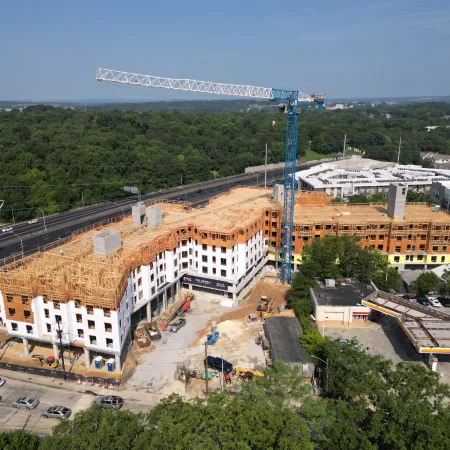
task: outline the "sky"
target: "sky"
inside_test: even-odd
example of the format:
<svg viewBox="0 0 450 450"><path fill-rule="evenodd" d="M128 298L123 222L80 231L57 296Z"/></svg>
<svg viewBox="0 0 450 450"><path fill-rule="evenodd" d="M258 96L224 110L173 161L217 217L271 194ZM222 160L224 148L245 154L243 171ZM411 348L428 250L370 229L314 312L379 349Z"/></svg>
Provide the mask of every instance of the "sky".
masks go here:
<svg viewBox="0 0 450 450"><path fill-rule="evenodd" d="M306 93L321 91L331 98L393 97L450 95L450 0L317 0L313 2L274 0L181 1L65 0L5 0L0 3L0 100L28 100L143 99L148 100L193 99L212 98L204 95L96 82L95 75L97 67L168 77L193 79L299 90Z"/></svg>

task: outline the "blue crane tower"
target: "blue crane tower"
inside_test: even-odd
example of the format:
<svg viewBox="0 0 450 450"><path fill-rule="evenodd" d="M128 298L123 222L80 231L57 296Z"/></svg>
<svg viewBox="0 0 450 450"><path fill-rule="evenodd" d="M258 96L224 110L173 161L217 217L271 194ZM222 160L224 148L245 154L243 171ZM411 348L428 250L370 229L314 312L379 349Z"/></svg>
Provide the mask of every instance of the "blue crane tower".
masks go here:
<svg viewBox="0 0 450 450"><path fill-rule="evenodd" d="M289 90L259 87L246 85L237 85L187 79L178 79L131 73L102 68L98 68L96 74L96 79L100 81L158 88L230 96L236 96L271 100L275 102L287 102L282 104L284 110L287 114L284 180L284 201L282 219L282 234L281 267L280 279L283 284L292 282L292 255L293 251L292 244L295 192L295 175L297 154L298 108L299 102L314 102L318 108L322 107L324 100L324 94L320 93L308 95L296 90Z"/></svg>

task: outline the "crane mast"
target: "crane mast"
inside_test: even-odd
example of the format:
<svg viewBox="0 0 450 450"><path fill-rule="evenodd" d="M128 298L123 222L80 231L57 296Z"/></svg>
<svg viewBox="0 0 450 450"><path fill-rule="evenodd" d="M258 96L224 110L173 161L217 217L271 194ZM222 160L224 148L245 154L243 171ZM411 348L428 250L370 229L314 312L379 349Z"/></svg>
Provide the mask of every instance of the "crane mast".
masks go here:
<svg viewBox="0 0 450 450"><path fill-rule="evenodd" d="M305 94L297 90L289 90L242 85L238 85L188 79L169 78L138 74L107 69L99 68L96 73L96 80L101 81L167 89L221 95L245 97L287 102L286 108L287 116L284 179L284 199L282 219L282 234L281 267L280 279L283 284L292 282L292 256L293 252L292 243L295 194L295 179L298 124L298 102L314 102L318 108L322 107L324 100L324 93Z"/></svg>

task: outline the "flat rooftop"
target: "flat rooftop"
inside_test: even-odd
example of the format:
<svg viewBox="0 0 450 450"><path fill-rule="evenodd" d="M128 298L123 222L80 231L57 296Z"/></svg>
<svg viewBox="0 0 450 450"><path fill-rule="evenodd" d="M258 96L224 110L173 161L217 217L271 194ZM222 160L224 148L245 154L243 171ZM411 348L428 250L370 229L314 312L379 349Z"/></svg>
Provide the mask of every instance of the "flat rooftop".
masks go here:
<svg viewBox="0 0 450 450"><path fill-rule="evenodd" d="M430 184L434 181L444 181L449 180L450 174L450 170L436 169L425 169L420 166L410 165L397 165L393 163L379 161L361 158L360 156L355 156L350 159L325 163L315 166L307 170L296 173L296 179L301 180L315 189L320 189L350 185L362 185L366 186L377 185L387 186L391 183L405 183L416 185Z"/></svg>
<svg viewBox="0 0 450 450"><path fill-rule="evenodd" d="M322 306L356 306L361 303L362 300L370 294L375 291L373 287L370 284L362 283L358 281L345 282L339 283L336 280L336 287L325 287L322 282L317 282L319 283L313 290L315 296L318 304Z"/></svg>
<svg viewBox="0 0 450 450"><path fill-rule="evenodd" d="M303 348L300 342L300 338L302 334L302 330L299 321L296 317L272 317L265 320L264 329L267 339L269 340L271 357L272 361L277 360L281 360L287 363L313 363L312 359L308 355L306 349Z"/></svg>
<svg viewBox="0 0 450 450"><path fill-rule="evenodd" d="M324 222L331 223L335 222L352 224L364 222L371 223L384 222L382 223L397 222L426 222L430 221L437 222L450 222L450 216L446 211L435 212L434 208L425 204L406 204L404 219L392 219L387 216L387 208L382 205L345 205L329 203L323 206L295 206L295 216L294 223L313 223Z"/></svg>

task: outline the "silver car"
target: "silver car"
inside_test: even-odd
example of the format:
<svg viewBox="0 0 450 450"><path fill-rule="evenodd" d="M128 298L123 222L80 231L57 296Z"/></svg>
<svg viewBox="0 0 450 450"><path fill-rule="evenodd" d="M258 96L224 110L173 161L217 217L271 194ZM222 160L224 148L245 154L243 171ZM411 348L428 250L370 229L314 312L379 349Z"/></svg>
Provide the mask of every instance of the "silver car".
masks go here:
<svg viewBox="0 0 450 450"><path fill-rule="evenodd" d="M184 319L178 319L168 326L168 331L172 332L176 332L185 325L186 325L186 320Z"/></svg>
<svg viewBox="0 0 450 450"><path fill-rule="evenodd" d="M69 408L61 406L52 406L48 408L41 414L42 417L47 418L55 418L61 420L62 420L66 419L70 417L72 411Z"/></svg>
<svg viewBox="0 0 450 450"><path fill-rule="evenodd" d="M118 396L103 396L96 399L96 403L101 406L108 408L116 409L116 410L121 408L122 407L124 402L122 398Z"/></svg>
<svg viewBox="0 0 450 450"><path fill-rule="evenodd" d="M12 406L16 408L24 408L28 410L34 409L39 403L39 400L32 397L20 397L15 402L14 401Z"/></svg>

